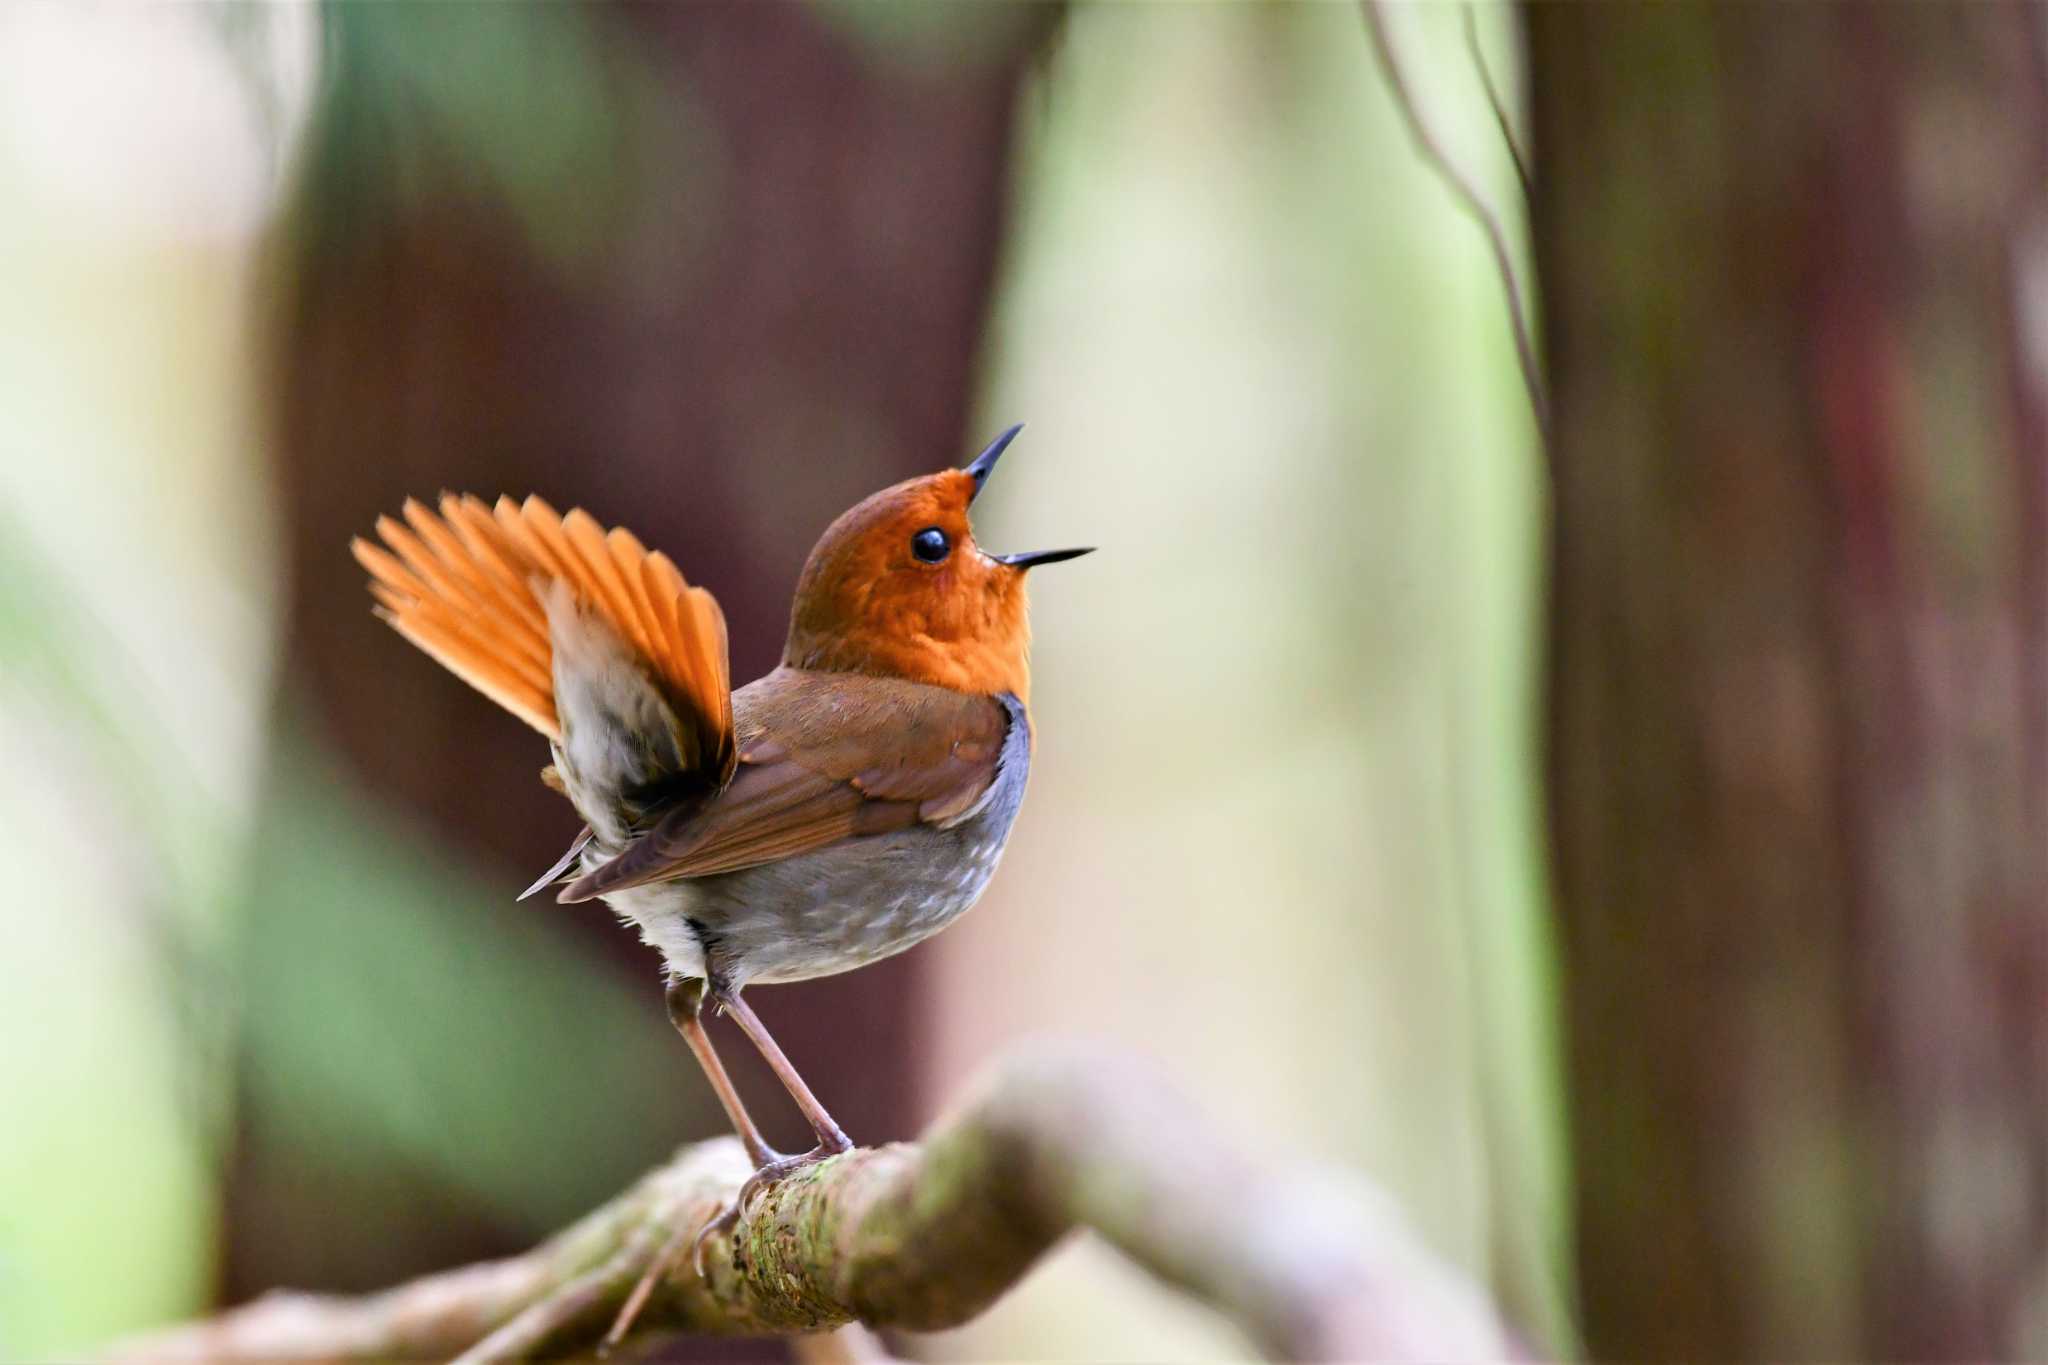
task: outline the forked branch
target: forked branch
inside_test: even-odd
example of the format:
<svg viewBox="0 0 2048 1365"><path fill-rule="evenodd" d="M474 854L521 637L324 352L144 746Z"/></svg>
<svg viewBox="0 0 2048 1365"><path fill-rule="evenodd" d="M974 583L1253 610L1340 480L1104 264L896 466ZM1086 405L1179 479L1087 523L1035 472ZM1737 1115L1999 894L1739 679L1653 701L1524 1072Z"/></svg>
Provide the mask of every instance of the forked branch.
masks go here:
<svg viewBox="0 0 2048 1365"><path fill-rule="evenodd" d="M1480 227L1502 282L1514 346L1540 434L1547 443L1551 434L1550 404L1529 318L1529 306L1500 213L1479 181L1452 158L1440 133L1417 96L1388 27L1387 0L1360 0L1360 12L1393 98L1420 153L1438 173L1458 204ZM1474 39L1471 44L1487 94L1524 184L1529 178L1504 110Z"/></svg>
<svg viewBox="0 0 2048 1365"><path fill-rule="evenodd" d="M667 1333L790 1334L824 1332L852 1322L922 1331L959 1325L981 1313L1071 1228L1089 1227L1149 1271L1234 1320L1267 1354L1288 1359L1500 1360L1519 1351L1485 1296L1421 1247L1386 1198L1340 1174L1266 1170L1222 1141L1186 1102L1144 1068L1074 1052L1038 1050L1005 1064L921 1144L854 1150L770 1189L736 1230L708 1241L702 1278L683 1254L661 1278L625 1347L634 1352ZM748 1171L736 1141L724 1138L687 1148L613 1201L525 1255L439 1274L361 1299L284 1293L117 1348L117 1359L326 1359L454 1357L483 1362L592 1349L635 1281L679 1230L699 1227L735 1192Z"/></svg>

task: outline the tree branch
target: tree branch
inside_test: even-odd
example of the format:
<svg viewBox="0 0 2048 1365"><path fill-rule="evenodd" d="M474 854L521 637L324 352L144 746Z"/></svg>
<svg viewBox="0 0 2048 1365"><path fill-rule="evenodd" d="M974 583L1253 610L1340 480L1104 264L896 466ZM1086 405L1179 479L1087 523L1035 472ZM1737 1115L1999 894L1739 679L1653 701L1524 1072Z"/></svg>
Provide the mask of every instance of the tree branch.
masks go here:
<svg viewBox="0 0 2048 1365"><path fill-rule="evenodd" d="M1535 191L1533 178L1528 161L1520 146L1505 100L1495 82L1480 41L1475 11L1469 0L1461 6L1464 36L1470 59L1477 73L1503 142L1513 164L1522 193L1525 208L1534 201Z"/></svg>
<svg viewBox="0 0 2048 1365"><path fill-rule="evenodd" d="M1525 298L1506 233L1494 204L1478 182L1451 158L1444 143L1418 101L1390 36L1383 0L1360 0L1360 12L1396 104L1423 158L1434 167L1458 203L1481 228L1503 284L1514 345L1538 429L1547 444L1552 432L1548 392L1536 352ZM1519 167L1519 155L1502 115L1503 129ZM1489 79L1489 98L1494 97Z"/></svg>
<svg viewBox="0 0 2048 1365"><path fill-rule="evenodd" d="M1267 1353L1284 1359L1502 1359L1520 1351L1483 1294L1419 1246L1387 1198L1341 1174L1265 1170L1217 1137L1185 1101L1146 1069L1081 1051L1036 1049L1005 1064L921 1144L855 1150L770 1188L735 1231L708 1240L701 1279L685 1253L662 1275L627 1344L633 1350L667 1333L786 1334L828 1331L851 1322L926 1331L975 1318L1072 1227L1090 1227L1144 1268L1231 1318ZM527 1254L435 1275L361 1299L276 1293L222 1315L121 1345L117 1360L446 1357L501 1361L593 1347L633 1284L680 1228L701 1227L737 1190L749 1170L736 1142L722 1138L687 1148L617 1198Z"/></svg>

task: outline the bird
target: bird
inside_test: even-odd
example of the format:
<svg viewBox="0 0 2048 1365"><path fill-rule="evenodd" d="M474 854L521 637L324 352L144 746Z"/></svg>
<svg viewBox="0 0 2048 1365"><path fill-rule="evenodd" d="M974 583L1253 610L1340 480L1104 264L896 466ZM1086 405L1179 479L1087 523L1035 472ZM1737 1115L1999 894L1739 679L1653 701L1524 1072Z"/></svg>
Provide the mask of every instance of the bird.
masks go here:
<svg viewBox="0 0 2048 1365"><path fill-rule="evenodd" d="M555 885L561 903L602 900L661 954L668 1016L693 1053L755 1168L722 1221L729 1223L765 1185L853 1147L742 995L749 985L796 982L852 970L910 948L954 921L979 899L997 866L1023 798L1032 756L1027 571L1090 553L1093 547L992 555L975 542L968 511L1022 426L1011 426L968 463L886 487L851 507L826 528L801 569L779 666L738 690L731 688L725 618L711 593L688 582L668 556L577 508L561 516L543 499L442 494L435 509L413 499L351 543L381 617L418 648L547 738L552 756L541 780L568 799L585 823L567 850L520 899ZM771 1148L737 1093L704 1026L707 1006L727 1014L761 1055L813 1130L815 1146L791 1155Z"/></svg>

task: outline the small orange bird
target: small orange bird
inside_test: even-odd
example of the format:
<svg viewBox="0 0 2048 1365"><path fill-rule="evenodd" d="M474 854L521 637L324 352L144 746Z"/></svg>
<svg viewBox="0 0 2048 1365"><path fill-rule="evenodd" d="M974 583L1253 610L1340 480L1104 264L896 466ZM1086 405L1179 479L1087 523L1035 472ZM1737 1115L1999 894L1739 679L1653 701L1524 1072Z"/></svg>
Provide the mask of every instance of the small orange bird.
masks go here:
<svg viewBox="0 0 2048 1365"><path fill-rule="evenodd" d="M797 588L786 647L776 670L735 692L730 686L725 620L714 599L622 528L606 531L580 509L559 517L544 501L443 496L438 515L414 501L376 527L384 545L353 541L384 620L456 674L548 737L554 758L542 779L569 798L587 824L568 851L526 894L563 879L562 902L602 898L665 957L668 1007L758 1169L740 1203L766 1182L852 1146L742 998L744 987L841 973L904 950L941 929L976 902L995 868L1023 796L1031 755L1026 570L1088 553L1086 549L990 556L972 538L968 509L1019 428L1012 426L966 467L911 480L876 493L836 519L810 554ZM812 1151L785 1157L767 1145L734 1090L700 1020L706 997L735 1018L817 1133Z"/></svg>

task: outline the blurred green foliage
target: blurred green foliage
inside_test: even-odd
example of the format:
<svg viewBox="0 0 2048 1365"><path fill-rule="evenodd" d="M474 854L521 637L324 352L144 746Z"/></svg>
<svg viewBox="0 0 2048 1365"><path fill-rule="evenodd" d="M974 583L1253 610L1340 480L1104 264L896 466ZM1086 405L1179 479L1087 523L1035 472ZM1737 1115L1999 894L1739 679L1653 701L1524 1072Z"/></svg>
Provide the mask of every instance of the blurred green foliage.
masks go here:
<svg viewBox="0 0 2048 1365"><path fill-rule="evenodd" d="M285 1240L271 1255L315 1246L337 1274L363 1259L351 1253L390 1234L379 1222L397 1189L432 1198L451 1220L466 1218L533 1238L607 1197L637 1173L647 1154L636 1135L657 1129L669 1107L652 1102L659 1090L695 1085L695 1075L665 1026L653 986L633 996L561 932L562 909L546 898L518 905L506 880L465 870L418 830L381 813L308 742L284 744L258 816L243 928L244 1102L267 1122L248 1194L260 1206L271 1192L283 1209L304 1207L288 1186L315 1180L331 1207L321 1238L309 1243L300 1227L261 1229L255 1236ZM303 1273L319 1274L319 1256L298 1260ZM406 1258L431 1266L432 1247Z"/></svg>
<svg viewBox="0 0 2048 1365"><path fill-rule="evenodd" d="M8 944L0 1050L0 1355L10 1359L84 1345L107 1330L185 1311L203 1296L211 1242L212 1156L221 1133L232 1000L219 967L219 922L201 913L234 830L155 728L131 707L133 664L14 516L0 507L0 767L0 821L12 888L0 902L0 935Z"/></svg>
<svg viewBox="0 0 2048 1365"><path fill-rule="evenodd" d="M707 214L717 210L717 161L687 92L663 82L655 65L581 5L338 4L320 9L325 92L307 136L322 144L320 178L303 186L292 231L309 251L351 240L351 231L389 222L400 209L474 201L505 213L521 230L535 258L575 280L631 236L634 208L650 193L681 194Z"/></svg>

